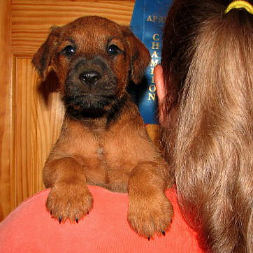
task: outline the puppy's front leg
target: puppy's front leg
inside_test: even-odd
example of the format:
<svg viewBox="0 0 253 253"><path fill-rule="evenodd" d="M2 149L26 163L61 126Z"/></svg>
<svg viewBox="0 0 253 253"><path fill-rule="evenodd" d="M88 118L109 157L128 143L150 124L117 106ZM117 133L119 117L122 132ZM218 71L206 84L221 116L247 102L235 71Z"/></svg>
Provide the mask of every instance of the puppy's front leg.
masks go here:
<svg viewBox="0 0 253 253"><path fill-rule="evenodd" d="M165 191L167 184L164 179L164 175L162 175L162 171L165 171L162 165L155 162L148 162L137 165L134 169L131 174L129 181L129 203L128 220L133 229L139 234L150 239L155 233L160 234L164 234L171 222L173 215L173 209L172 205L165 195Z"/></svg>
<svg viewBox="0 0 253 253"><path fill-rule="evenodd" d="M73 222L78 222L78 220L88 213L91 208L92 208L93 200L92 196L87 187L86 182L86 178L84 170L75 158L70 157L58 158L60 159L49 160L46 164L44 170L44 182L46 187L52 187L51 191L48 197L46 205L52 216L58 219L60 223L68 219Z"/></svg>

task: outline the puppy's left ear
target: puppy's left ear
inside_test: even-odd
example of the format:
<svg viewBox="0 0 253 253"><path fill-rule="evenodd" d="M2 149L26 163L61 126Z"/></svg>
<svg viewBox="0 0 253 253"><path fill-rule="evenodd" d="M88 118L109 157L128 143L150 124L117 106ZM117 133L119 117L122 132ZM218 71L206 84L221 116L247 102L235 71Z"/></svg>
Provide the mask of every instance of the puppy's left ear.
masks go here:
<svg viewBox="0 0 253 253"><path fill-rule="evenodd" d="M130 76L132 81L136 84L140 83L143 77L144 73L145 70L149 63L151 58L148 50L142 42L127 28L125 28L125 33L129 46L130 50L131 64L131 72Z"/></svg>

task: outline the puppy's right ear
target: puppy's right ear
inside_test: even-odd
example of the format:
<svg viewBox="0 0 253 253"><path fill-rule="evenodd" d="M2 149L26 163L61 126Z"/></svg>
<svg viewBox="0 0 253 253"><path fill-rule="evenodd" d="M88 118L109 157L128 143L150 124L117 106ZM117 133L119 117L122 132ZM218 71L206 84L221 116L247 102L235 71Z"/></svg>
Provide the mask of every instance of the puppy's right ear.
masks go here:
<svg viewBox="0 0 253 253"><path fill-rule="evenodd" d="M133 33L129 28L125 27L123 31L124 31L124 34L126 37L129 45L131 61L131 69L130 76L132 81L136 84L140 83L144 75L145 70L149 63L151 58L148 50L145 46Z"/></svg>
<svg viewBox="0 0 253 253"><path fill-rule="evenodd" d="M59 37L60 33L60 27L51 27L51 31L47 39L38 50L33 57L32 62L38 72L41 79L45 80L47 72L47 70L51 63L51 60L54 54L57 47Z"/></svg>

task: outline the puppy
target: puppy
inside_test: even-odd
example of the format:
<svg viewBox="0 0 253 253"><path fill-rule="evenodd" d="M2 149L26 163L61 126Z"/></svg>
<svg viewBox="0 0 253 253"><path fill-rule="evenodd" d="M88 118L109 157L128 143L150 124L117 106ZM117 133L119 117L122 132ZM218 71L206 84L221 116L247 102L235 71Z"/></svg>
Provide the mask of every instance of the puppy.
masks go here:
<svg viewBox="0 0 253 253"><path fill-rule="evenodd" d="M133 229L141 235L149 238L156 233L163 234L169 225L173 215L173 209L164 192L168 184L168 169L160 154L149 138L137 108L126 91L126 87L130 80L136 83L140 82L146 67L150 60L149 52L127 27L121 26L104 18L92 16L80 18L62 27L54 27L45 42L33 57L33 63L41 78L45 80L48 67L52 66L59 79L60 89L66 109L65 119L60 136L52 150L45 165L43 174L45 186L52 188L47 200L46 205L52 216L62 222L68 219L73 222L77 222L91 210L93 202L91 194L88 189L87 184L101 186L113 191L129 193L129 203L128 220Z"/></svg>

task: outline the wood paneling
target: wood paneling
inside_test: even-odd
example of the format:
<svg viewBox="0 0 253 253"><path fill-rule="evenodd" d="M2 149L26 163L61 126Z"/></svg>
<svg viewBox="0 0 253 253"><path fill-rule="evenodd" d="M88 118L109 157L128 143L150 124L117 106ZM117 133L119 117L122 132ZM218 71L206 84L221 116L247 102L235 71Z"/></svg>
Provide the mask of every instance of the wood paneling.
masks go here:
<svg viewBox="0 0 253 253"><path fill-rule="evenodd" d="M52 78L49 78L48 81L41 84L31 65L31 58L16 57L14 61L15 69L13 84L13 118L14 132L13 166L15 177L12 183L14 188L14 206L16 206L25 199L43 188L42 173L42 168L49 153L59 134L62 123L64 113L64 109L59 95L54 88L55 84Z"/></svg>
<svg viewBox="0 0 253 253"><path fill-rule="evenodd" d="M11 23L11 6L10 1L0 1L0 46L1 50L0 65L0 127L0 220L7 215L11 208L10 196L11 194L11 169L10 165L11 159L10 160L11 146L11 92L12 88L11 83L11 49L10 45Z"/></svg>
<svg viewBox="0 0 253 253"><path fill-rule="evenodd" d="M0 195L0 220L4 219L8 213L25 199L43 188L42 173L43 165L59 133L64 115L64 109L59 95L56 91L57 83L56 77L52 75L42 84L30 63L33 55L46 38L51 25L63 25L79 17L87 15L98 15L106 17L124 25L129 25L135 0L114 1L84 0L75 1L65 0L46 0L42 1L30 0L0 0L0 44L1 48L0 67L1 88L0 93Z"/></svg>
<svg viewBox="0 0 253 253"><path fill-rule="evenodd" d="M129 25L132 13L134 3L129 1L84 1L80 2L64 1L25 1L17 0L13 1L12 22L12 49L14 53L34 53L40 45L45 39L52 25L63 25L79 17L89 15L97 15L105 17L124 25Z"/></svg>

